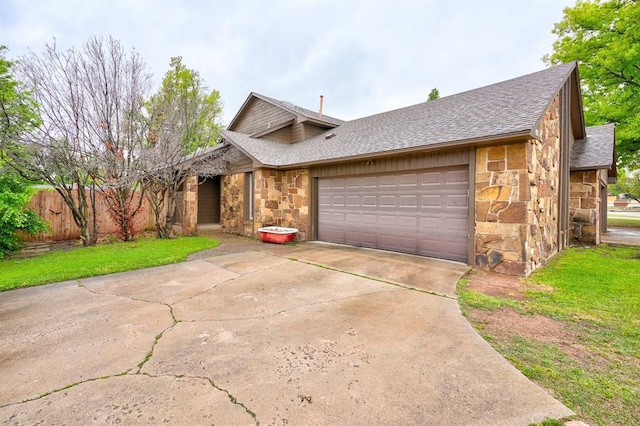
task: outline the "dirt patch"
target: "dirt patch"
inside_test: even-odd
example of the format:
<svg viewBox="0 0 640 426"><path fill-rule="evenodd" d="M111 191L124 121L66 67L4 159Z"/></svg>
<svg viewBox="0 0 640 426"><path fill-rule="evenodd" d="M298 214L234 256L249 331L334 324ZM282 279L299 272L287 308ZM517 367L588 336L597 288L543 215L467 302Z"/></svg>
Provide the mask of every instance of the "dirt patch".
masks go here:
<svg viewBox="0 0 640 426"><path fill-rule="evenodd" d="M467 275L468 281L468 290L490 296L514 300L524 300L524 290L525 286L520 277L500 274L496 273L477 270L473 270Z"/></svg>
<svg viewBox="0 0 640 426"><path fill-rule="evenodd" d="M482 329L482 333L491 336L496 343L505 342L516 336L541 343L553 345L580 364L595 367L604 367L606 362L593 354L581 341L584 331L580 325L557 320L543 315L523 314L511 308L505 308L497 310L486 310L467 307L468 320L477 327ZM490 296L521 301L526 299L526 290L547 291L553 291L550 287L523 282L522 278L487 272L474 270L467 275L468 281L468 290Z"/></svg>
<svg viewBox="0 0 640 426"><path fill-rule="evenodd" d="M584 350L577 340L574 332L568 329L566 323L541 315L523 315L510 308L507 308L491 312L482 310L472 309L469 312L469 319L475 323L482 324L483 330L492 336L500 338L510 338L514 336L519 336L529 340L534 340L543 343L551 344L560 348L566 353L569 354L574 352L573 348L580 350Z"/></svg>

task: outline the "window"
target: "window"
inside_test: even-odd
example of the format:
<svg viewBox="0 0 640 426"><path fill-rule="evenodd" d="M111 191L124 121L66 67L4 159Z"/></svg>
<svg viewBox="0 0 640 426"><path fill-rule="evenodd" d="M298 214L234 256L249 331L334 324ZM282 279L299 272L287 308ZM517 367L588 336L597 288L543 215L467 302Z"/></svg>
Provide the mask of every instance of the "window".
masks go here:
<svg viewBox="0 0 640 426"><path fill-rule="evenodd" d="M244 178L244 216L245 220L253 220L254 195L253 172L246 172Z"/></svg>

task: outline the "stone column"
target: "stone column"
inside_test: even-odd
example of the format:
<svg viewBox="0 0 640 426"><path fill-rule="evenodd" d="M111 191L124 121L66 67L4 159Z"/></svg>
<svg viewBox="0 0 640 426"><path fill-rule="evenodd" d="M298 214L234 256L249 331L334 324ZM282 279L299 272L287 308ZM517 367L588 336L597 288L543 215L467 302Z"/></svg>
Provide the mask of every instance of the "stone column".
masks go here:
<svg viewBox="0 0 640 426"><path fill-rule="evenodd" d="M184 190L184 194L183 198L184 202L183 217L183 236L189 236L197 232L198 199L198 179L197 175L189 174L186 179L183 186Z"/></svg>
<svg viewBox="0 0 640 426"><path fill-rule="evenodd" d="M600 243L600 229L599 225L600 205L600 186L598 172L592 169L591 171L577 171L571 172L570 183L570 219L572 238L582 243L595 245Z"/></svg>

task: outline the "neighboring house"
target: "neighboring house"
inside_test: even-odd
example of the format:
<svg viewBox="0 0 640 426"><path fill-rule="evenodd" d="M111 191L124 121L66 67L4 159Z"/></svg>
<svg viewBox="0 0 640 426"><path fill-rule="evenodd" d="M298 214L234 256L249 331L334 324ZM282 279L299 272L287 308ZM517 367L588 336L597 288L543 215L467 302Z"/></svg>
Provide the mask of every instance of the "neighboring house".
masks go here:
<svg viewBox="0 0 640 426"><path fill-rule="evenodd" d="M570 178L570 218L572 237L580 242L591 244L600 244L601 233L607 232L607 189L608 183L614 183L616 178L616 166L614 149L615 129L614 123L605 125L586 127L587 137L572 146L570 165L571 169Z"/></svg>
<svg viewBox="0 0 640 426"><path fill-rule="evenodd" d="M316 240L388 250L465 262L481 269L526 276L571 243L571 238L596 245L606 224L606 178L615 176L613 152L613 125L585 129L577 68L574 62L441 99L346 122L322 114L322 102L318 113L252 92L226 130L221 132L222 142L214 149L235 152L234 160L218 183L210 184L219 204L219 222L224 231L256 237L258 228L273 225L299 228L300 240ZM200 206L195 200L205 198L205 184L198 186L193 176L189 187L200 196L185 196L193 201L185 210L200 219L202 209L217 208Z"/></svg>

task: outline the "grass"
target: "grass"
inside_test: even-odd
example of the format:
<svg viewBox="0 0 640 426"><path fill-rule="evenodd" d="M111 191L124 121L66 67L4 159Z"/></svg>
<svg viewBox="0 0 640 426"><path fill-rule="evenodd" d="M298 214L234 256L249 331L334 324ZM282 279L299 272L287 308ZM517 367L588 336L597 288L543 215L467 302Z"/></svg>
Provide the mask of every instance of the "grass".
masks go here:
<svg viewBox="0 0 640 426"><path fill-rule="evenodd" d="M628 218L617 218L607 217L607 225L617 227L631 227L640 228L640 219Z"/></svg>
<svg viewBox="0 0 640 426"><path fill-rule="evenodd" d="M34 258L20 259L7 259L0 261L0 291L49 283L83 278L112 273L145 268L184 261L189 254L211 248L216 247L220 242L206 237L181 237L176 239L164 240L152 238L140 238L132 242L107 244L90 247L81 247L67 251L52 251Z"/></svg>
<svg viewBox="0 0 640 426"><path fill-rule="evenodd" d="M471 319L475 310L489 312L494 315L501 309L513 309L522 315L543 315L559 322L568 333L565 341L543 340L506 333L490 333L491 328L487 322L473 324L492 345L528 377L548 389L565 404L578 413L580 418L593 425L621 425L640 424L640 297L640 247L614 247L603 245L596 248L571 248L558 255L548 266L534 273L527 282L524 301L516 301L482 295L466 289L463 282L459 288L460 304Z"/></svg>

